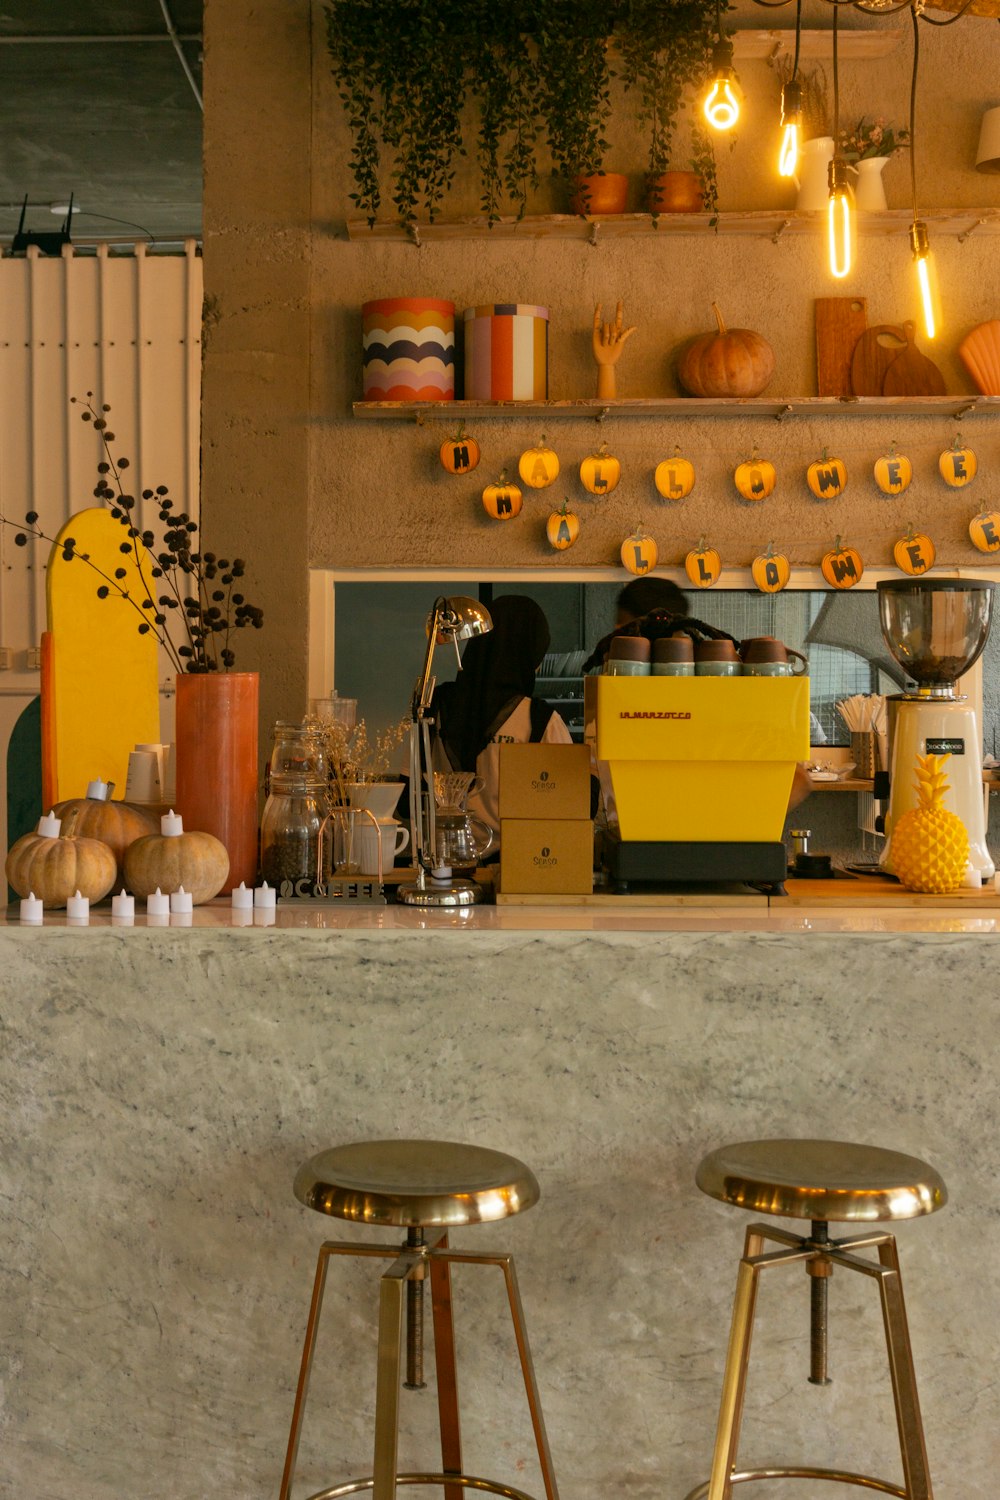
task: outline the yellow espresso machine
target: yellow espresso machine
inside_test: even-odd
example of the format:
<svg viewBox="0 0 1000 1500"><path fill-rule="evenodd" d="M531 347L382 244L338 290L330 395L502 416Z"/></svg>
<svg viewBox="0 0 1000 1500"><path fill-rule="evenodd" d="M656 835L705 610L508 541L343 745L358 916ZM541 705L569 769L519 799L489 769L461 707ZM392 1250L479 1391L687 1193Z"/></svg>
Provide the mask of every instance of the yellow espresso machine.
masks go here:
<svg viewBox="0 0 1000 1500"><path fill-rule="evenodd" d="M809 758L809 683L807 677L632 677L603 675L585 679L586 736L594 748L604 786L609 828L605 860L614 890L625 893L635 881L679 882L738 881L781 887L788 860L781 837L796 763Z"/></svg>

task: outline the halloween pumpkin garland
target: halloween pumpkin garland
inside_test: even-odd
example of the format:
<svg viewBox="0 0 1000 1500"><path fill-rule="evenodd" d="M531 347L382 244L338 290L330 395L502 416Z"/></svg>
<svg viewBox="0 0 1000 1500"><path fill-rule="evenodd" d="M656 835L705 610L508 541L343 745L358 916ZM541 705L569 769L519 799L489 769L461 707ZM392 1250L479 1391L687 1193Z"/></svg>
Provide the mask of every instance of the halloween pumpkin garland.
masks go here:
<svg viewBox="0 0 1000 1500"><path fill-rule="evenodd" d="M654 484L661 497L668 500L677 501L684 499L691 493L695 484L695 469L691 461L681 455L681 448L676 444L673 457L659 463L654 472Z"/></svg>
<svg viewBox="0 0 1000 1500"><path fill-rule="evenodd" d="M482 493L482 503L488 515L497 520L502 521L512 519L520 513L522 506L522 492L517 486L507 481L506 470L501 472L497 480L485 487Z"/></svg>

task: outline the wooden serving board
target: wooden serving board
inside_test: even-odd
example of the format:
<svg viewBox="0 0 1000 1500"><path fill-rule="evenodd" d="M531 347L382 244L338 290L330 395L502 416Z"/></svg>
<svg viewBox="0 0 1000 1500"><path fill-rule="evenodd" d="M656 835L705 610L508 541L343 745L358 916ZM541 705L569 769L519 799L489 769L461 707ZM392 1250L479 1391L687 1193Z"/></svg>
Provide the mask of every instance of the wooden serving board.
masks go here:
<svg viewBox="0 0 1000 1500"><path fill-rule="evenodd" d="M913 323L907 322L902 326L907 337L907 348L892 361L885 374L882 393L887 396L935 396L945 394L945 382L940 370L934 362L916 348L913 339Z"/></svg>
<svg viewBox="0 0 1000 1500"><path fill-rule="evenodd" d="M858 297L830 297L815 299L815 325L817 372L817 392L819 396L849 397L852 393L851 364L854 351L867 326L866 299Z"/></svg>
<svg viewBox="0 0 1000 1500"><path fill-rule="evenodd" d="M851 391L856 396L882 396L886 373L893 361L907 349L910 341L905 328L899 325L879 324L867 329L858 340L851 360Z"/></svg>
<svg viewBox="0 0 1000 1500"><path fill-rule="evenodd" d="M979 889L963 888L949 894L925 894L907 890L896 881L887 877L862 875L850 877L841 876L823 880L806 880L790 877L785 884L786 895L770 897L772 909L788 906L871 907L902 909L908 907L952 907L989 909L1000 912L1000 895L995 891L991 882Z"/></svg>

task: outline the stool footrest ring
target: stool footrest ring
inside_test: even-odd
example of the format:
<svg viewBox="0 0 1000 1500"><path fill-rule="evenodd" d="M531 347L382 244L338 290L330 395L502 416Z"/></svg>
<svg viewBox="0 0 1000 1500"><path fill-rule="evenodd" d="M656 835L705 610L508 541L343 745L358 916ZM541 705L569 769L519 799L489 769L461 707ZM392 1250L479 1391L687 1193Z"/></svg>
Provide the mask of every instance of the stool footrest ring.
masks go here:
<svg viewBox="0 0 1000 1500"><path fill-rule="evenodd" d="M907 1492L905 1488L875 1477L847 1471L806 1466L790 1466L786 1467L764 1467L745 1470L734 1473L730 1476L730 1483L734 1484L749 1481L778 1478L812 1478L855 1485L907 1500ZM704 1500L709 1491L710 1481L706 1481L690 1491L684 1500Z"/></svg>
<svg viewBox="0 0 1000 1500"><path fill-rule="evenodd" d="M399 1473L395 1477L396 1485L433 1485L447 1486L454 1485L498 1495L508 1500L536 1500L533 1496L511 1485L475 1476L440 1472ZM308 1497L308 1500L338 1500L342 1497L374 1488L374 1477L368 1477L360 1480L349 1481L327 1488Z"/></svg>

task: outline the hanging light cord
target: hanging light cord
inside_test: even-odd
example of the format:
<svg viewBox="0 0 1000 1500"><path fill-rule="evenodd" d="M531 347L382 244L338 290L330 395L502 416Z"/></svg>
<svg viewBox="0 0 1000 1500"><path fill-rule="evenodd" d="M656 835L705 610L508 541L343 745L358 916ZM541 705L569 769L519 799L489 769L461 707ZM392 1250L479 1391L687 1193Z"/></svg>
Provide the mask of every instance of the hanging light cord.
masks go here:
<svg viewBox="0 0 1000 1500"><path fill-rule="evenodd" d="M832 55L834 102L834 157L840 157L840 138L839 121L840 115L838 53L838 34L839 4L834 9L833 15L832 38Z"/></svg>
<svg viewBox="0 0 1000 1500"><path fill-rule="evenodd" d="M909 125L910 131L910 165L912 206L914 223L918 218L915 152L915 131L917 84L919 55L919 30L916 0L912 0L910 11L913 37L913 58L910 93Z"/></svg>
<svg viewBox="0 0 1000 1500"><path fill-rule="evenodd" d="M796 0L795 46L793 65L791 79L794 83L797 77L799 67L801 32L802 0Z"/></svg>

